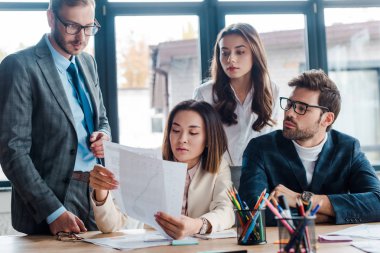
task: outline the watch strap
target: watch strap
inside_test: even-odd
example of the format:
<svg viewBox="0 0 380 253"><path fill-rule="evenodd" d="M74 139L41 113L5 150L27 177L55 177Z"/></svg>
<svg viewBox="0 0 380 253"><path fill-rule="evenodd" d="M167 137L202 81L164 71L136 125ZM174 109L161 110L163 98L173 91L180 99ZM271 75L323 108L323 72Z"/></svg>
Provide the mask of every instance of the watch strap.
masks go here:
<svg viewBox="0 0 380 253"><path fill-rule="evenodd" d="M202 225L200 229L199 234L201 234L202 235L207 233L208 229L208 220L206 218L202 217L200 218L202 221Z"/></svg>

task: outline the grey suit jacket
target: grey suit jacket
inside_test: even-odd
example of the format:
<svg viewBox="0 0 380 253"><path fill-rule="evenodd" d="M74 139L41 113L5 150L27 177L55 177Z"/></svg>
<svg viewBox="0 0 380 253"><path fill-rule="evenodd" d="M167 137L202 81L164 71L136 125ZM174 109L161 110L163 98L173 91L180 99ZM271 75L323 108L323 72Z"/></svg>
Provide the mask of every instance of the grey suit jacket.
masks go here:
<svg viewBox="0 0 380 253"><path fill-rule="evenodd" d="M49 49L43 36L37 45L8 56L1 62L0 70L0 162L4 172L12 184L12 224L15 229L28 234L47 233L49 229L45 219L64 203L66 193L74 167L78 143L73 116L65 92ZM110 132L108 121L102 99L95 61L92 56L84 53L77 56L78 67L84 78L85 84L90 94L94 115L94 129Z"/></svg>

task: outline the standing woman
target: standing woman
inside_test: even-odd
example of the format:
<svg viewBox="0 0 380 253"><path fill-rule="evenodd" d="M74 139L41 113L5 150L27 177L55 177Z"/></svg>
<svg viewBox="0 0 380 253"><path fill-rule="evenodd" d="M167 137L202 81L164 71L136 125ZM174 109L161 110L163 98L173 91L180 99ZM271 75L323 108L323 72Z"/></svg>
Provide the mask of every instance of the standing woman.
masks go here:
<svg viewBox="0 0 380 253"><path fill-rule="evenodd" d="M232 185L229 167L223 156L227 149L227 139L218 115L211 105L203 101L188 100L180 103L174 107L169 116L162 147L163 159L170 161L176 161L188 164L181 217L174 217L159 211L155 216L157 223L173 238L179 238L198 233L202 234L219 231L232 227L234 223L234 216L233 209L226 192ZM118 184L111 172L102 166L95 166L90 175L90 185L94 189L92 199L96 223L102 232L111 232L123 228L130 219L117 208L109 194L109 190L116 189Z"/></svg>
<svg viewBox="0 0 380 253"><path fill-rule="evenodd" d="M230 156L227 157L230 163L232 174L232 180L236 185L240 177L240 170L242 163L242 155L250 139L273 131L276 123L279 91L277 86L271 82L269 75L264 47L257 32L251 25L244 23L239 23L228 26L219 32L214 48L214 54L210 70L211 74L211 81L204 83L195 90L194 95L194 99L199 100L203 100L213 105L220 117L227 135Z"/></svg>

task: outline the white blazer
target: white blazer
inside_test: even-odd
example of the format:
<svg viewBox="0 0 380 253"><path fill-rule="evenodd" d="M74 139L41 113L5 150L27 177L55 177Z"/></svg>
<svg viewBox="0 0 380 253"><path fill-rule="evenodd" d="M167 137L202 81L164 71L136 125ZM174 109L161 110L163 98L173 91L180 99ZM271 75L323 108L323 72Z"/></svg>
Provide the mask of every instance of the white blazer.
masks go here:
<svg viewBox="0 0 380 253"><path fill-rule="evenodd" d="M212 232L220 231L230 228L234 225L235 219L232 204L227 195L227 190L232 186L230 169L228 163L223 159L218 173L214 174L207 172L200 168L196 172L189 186L187 211L189 217L194 218L204 217L209 221L212 226ZM116 231L123 228L134 228L141 227L141 222L139 226L134 227L131 224L131 219L126 214L121 212L117 205L113 202L111 195L109 194L104 204L97 207L92 197L92 204L96 223L100 231L107 233Z"/></svg>

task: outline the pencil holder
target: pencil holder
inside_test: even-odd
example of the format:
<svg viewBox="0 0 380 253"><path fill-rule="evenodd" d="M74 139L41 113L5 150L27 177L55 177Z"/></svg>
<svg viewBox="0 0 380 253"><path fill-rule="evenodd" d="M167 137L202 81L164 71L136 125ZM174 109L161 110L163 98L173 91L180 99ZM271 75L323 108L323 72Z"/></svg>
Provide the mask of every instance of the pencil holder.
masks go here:
<svg viewBox="0 0 380 253"><path fill-rule="evenodd" d="M282 219L276 217L277 221L278 228L279 234L279 252L284 253L315 253L316 251L315 223L315 216L307 217L299 216L289 218L280 218Z"/></svg>
<svg viewBox="0 0 380 253"><path fill-rule="evenodd" d="M237 243L240 245L251 245L266 244L266 238L265 215L265 209L255 210L239 210L235 209L235 215L237 235Z"/></svg>

